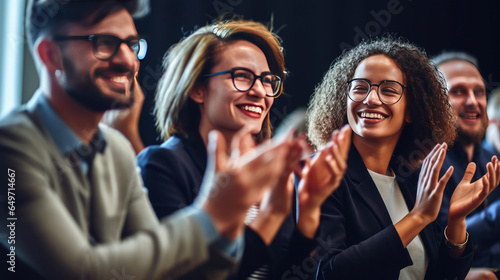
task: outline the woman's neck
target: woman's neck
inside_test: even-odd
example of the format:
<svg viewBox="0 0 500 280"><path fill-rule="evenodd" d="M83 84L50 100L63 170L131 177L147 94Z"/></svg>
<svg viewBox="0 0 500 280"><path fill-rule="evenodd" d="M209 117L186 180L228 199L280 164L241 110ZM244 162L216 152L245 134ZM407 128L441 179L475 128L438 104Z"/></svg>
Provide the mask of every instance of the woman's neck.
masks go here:
<svg viewBox="0 0 500 280"><path fill-rule="evenodd" d="M353 135L353 143L360 155L366 167L370 170L377 173L385 175L391 175L392 173L389 167L389 164L396 146L397 142L394 143L391 141L372 139L368 139Z"/></svg>

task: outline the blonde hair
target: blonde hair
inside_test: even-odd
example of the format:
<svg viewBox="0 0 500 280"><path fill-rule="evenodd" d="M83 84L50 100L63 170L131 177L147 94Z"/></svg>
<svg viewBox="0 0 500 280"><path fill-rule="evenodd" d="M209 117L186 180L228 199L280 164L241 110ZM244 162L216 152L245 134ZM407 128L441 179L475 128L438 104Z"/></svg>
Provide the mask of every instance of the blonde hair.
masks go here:
<svg viewBox="0 0 500 280"><path fill-rule="evenodd" d="M159 81L156 93L155 108L156 124L164 140L175 134L180 134L186 137L192 132L197 131L200 118L200 112L197 104L189 98L189 93L197 83L203 84L201 77L209 72L212 67L216 64L220 54L224 52L224 46L237 40L245 40L254 44L262 50L268 62L271 72L279 76L284 80L285 76L284 57L282 51L280 38L261 23L247 20L233 20L224 22L220 22L202 27L170 48L164 57L163 66L165 70ZM271 127L269 115L266 115L261 131L256 135L257 141L271 137Z"/></svg>

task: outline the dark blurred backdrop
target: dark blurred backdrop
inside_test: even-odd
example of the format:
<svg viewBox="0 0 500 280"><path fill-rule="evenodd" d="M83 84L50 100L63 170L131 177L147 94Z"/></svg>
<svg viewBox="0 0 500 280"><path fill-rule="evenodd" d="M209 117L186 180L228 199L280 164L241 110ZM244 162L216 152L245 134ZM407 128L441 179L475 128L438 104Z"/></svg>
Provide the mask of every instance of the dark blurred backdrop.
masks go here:
<svg viewBox="0 0 500 280"><path fill-rule="evenodd" d="M290 73L285 83L286 96L280 96L271 110L271 119L274 126L278 125L283 117L297 107L306 107L311 94L332 62L345 50L350 48L369 36L380 36L387 32L404 38L425 49L430 56L436 55L443 50L459 50L467 52L479 58L479 66L487 84L488 90L500 86L500 51L499 24L500 1L470 0L375 0L344 1L254 0L151 0L151 13L146 17L136 22L139 33L147 37L149 44L148 54L142 62L139 79L146 96L144 108L141 116L140 131L146 145L162 142L158 137L154 125L152 112L156 83L162 74L161 61L166 50L196 28L211 22L224 13L237 14L266 24L272 21L274 29L282 39L285 52L285 64Z"/></svg>

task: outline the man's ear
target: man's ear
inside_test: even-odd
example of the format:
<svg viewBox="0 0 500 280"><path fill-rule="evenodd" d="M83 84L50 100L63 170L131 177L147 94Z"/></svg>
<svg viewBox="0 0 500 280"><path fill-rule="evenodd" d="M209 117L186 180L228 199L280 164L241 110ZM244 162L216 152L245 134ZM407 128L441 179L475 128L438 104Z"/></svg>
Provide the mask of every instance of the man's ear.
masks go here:
<svg viewBox="0 0 500 280"><path fill-rule="evenodd" d="M45 38L42 38L36 46L36 51L42 62L46 67L49 72L53 72L57 70L62 70L63 68L62 58L62 54L60 46L55 42Z"/></svg>
<svg viewBox="0 0 500 280"><path fill-rule="evenodd" d="M189 92L189 96L195 103L202 104L204 103L204 99L206 94L205 86L202 85L198 83L197 82Z"/></svg>

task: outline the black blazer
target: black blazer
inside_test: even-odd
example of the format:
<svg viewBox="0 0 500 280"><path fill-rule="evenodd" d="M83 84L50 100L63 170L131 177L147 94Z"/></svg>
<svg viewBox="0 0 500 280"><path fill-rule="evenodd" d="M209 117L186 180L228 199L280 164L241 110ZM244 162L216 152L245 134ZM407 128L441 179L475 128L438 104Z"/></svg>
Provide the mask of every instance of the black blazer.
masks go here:
<svg viewBox="0 0 500 280"><path fill-rule="evenodd" d="M348 169L339 188L331 195L323 205L319 233L319 238L327 244L328 257L323 259L320 263L317 275L318 279L398 279L400 270L412 264L408 251L404 248L383 201L356 148L351 146L348 161ZM420 233L429 261L425 279L464 279L471 265L472 257L471 245L467 243L467 248L462 257L455 259L448 256L449 250L443 242L443 232L437 223L433 222L423 229ZM396 174L396 179L410 212L414 205L417 185L418 171L411 173L403 166L399 165L393 161L390 165Z"/></svg>
<svg viewBox="0 0 500 280"><path fill-rule="evenodd" d="M145 186L148 190L150 200L156 213L160 219L171 214L177 210L192 204L198 194L206 167L207 159L207 154L205 146L199 133L192 133L188 138L177 136L172 136L160 146L149 146L137 156L137 160ZM304 237L296 228L291 214L286 220L270 246L266 245L257 233L247 226L245 233L245 247L238 274L230 279L245 279L253 272L263 264L269 264L273 279L281 279L281 274L290 268L294 263L301 262L314 249L315 241Z"/></svg>

